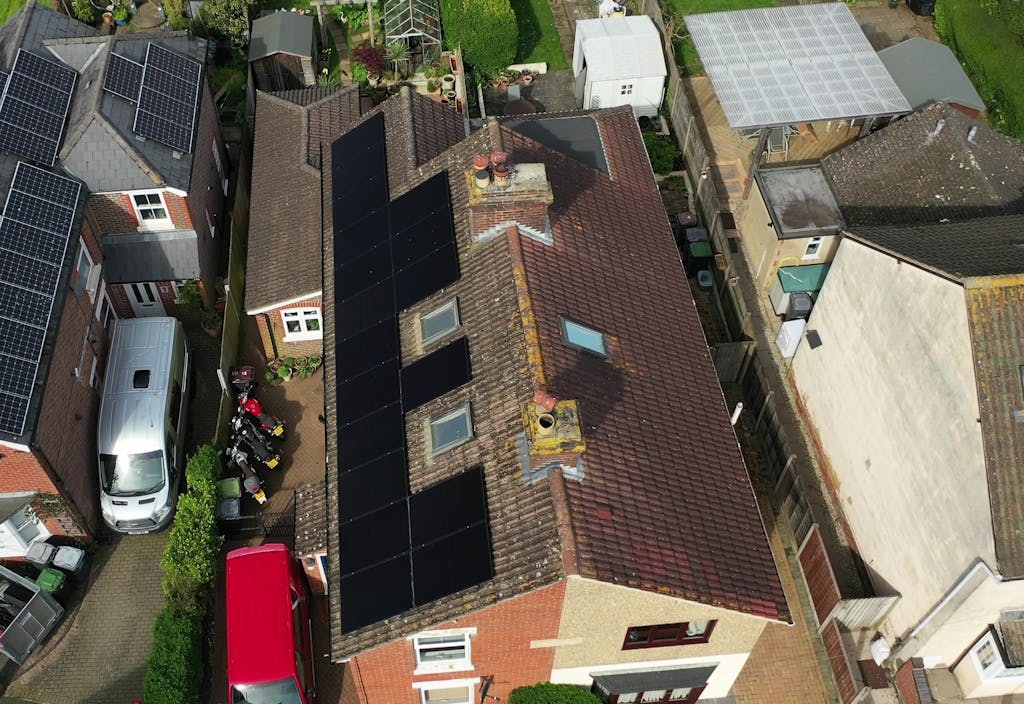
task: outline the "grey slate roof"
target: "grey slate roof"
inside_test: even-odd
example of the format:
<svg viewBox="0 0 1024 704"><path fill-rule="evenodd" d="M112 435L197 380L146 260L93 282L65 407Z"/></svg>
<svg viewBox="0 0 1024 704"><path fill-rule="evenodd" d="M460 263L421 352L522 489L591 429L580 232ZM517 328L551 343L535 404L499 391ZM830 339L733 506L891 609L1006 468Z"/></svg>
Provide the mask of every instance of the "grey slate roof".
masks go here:
<svg viewBox="0 0 1024 704"><path fill-rule="evenodd" d="M956 103L983 112L986 106L955 56L947 46L921 37L914 37L879 51L878 56L914 110L932 102Z"/></svg>
<svg viewBox="0 0 1024 704"><path fill-rule="evenodd" d="M934 223L1024 212L1024 143L1001 134L942 103L933 103L826 157L821 164L848 226ZM972 128L976 128L972 143L967 140Z"/></svg>
<svg viewBox="0 0 1024 704"><path fill-rule="evenodd" d="M104 235L101 243L104 262L104 279L108 284L194 279L200 276L197 235L193 230L146 232Z"/></svg>
<svg viewBox="0 0 1024 704"><path fill-rule="evenodd" d="M34 52L44 56L50 56L44 48L44 40L48 39L99 36L99 32L93 28L69 17L37 4L34 0L28 0L25 7L0 27L0 70L9 71L19 48Z"/></svg>
<svg viewBox="0 0 1024 704"><path fill-rule="evenodd" d="M863 227L853 228L850 233L851 238L868 244L909 262L962 283L969 283L969 279L981 277L1024 275L1024 214L984 218L954 223Z"/></svg>
<svg viewBox="0 0 1024 704"><path fill-rule="evenodd" d="M256 19L252 24L249 57L249 62L277 53L283 53L303 57L312 57L314 24L312 16L289 12L275 12Z"/></svg>

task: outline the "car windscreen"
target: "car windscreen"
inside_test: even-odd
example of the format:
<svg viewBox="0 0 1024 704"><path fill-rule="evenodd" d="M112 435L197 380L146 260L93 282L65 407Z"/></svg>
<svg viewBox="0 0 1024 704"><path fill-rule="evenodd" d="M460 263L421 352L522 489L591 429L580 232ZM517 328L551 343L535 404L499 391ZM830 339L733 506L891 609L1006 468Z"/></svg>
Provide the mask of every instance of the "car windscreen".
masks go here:
<svg viewBox="0 0 1024 704"><path fill-rule="evenodd" d="M165 476L163 454L160 450L145 453L114 455L100 454L101 473L104 492L111 496L135 496L155 493L165 486Z"/></svg>
<svg viewBox="0 0 1024 704"><path fill-rule="evenodd" d="M295 678L289 678L283 680L267 683L251 685L232 685L232 704L303 704Z"/></svg>

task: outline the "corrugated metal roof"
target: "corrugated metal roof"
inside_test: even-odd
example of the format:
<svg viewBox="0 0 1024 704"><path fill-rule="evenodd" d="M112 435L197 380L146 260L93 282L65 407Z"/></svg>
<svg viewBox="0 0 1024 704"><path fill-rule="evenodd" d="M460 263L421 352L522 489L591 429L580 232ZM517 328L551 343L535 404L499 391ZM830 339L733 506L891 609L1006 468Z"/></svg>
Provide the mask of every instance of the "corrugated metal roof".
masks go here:
<svg viewBox="0 0 1024 704"><path fill-rule="evenodd" d="M910 105L876 54L848 8L842 3L816 4L690 15L685 21L731 127L738 129L910 112Z"/></svg>
<svg viewBox="0 0 1024 704"><path fill-rule="evenodd" d="M660 37L651 19L646 14L619 18L577 20L576 26L577 37L581 39L590 82L622 79L666 76L667 72Z"/></svg>

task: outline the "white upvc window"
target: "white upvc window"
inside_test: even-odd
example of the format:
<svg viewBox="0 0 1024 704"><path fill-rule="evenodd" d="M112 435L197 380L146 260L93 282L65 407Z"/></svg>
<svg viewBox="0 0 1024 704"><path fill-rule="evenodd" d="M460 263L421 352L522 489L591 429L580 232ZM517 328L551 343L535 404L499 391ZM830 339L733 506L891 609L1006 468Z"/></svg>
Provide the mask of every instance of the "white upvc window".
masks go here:
<svg viewBox="0 0 1024 704"><path fill-rule="evenodd" d="M282 320L284 325L285 333L283 340L287 342L313 340L322 339L322 316L320 308L303 308L299 309L289 309L281 311Z"/></svg>
<svg viewBox="0 0 1024 704"><path fill-rule="evenodd" d="M460 680L445 680L429 682L413 683L413 688L418 689L420 694L420 704L476 704L475 691L479 678Z"/></svg>
<svg viewBox="0 0 1024 704"><path fill-rule="evenodd" d="M96 303L95 317L104 327L109 329L110 321L116 317L112 304L107 293L105 282L101 281Z"/></svg>
<svg viewBox="0 0 1024 704"><path fill-rule="evenodd" d="M457 330L460 324L457 299L452 299L439 307L419 316L419 323L421 343L425 345L440 339Z"/></svg>
<svg viewBox="0 0 1024 704"><path fill-rule="evenodd" d="M991 627L985 634L971 649L971 657L983 682L998 679L1002 680L1010 678L1024 680L1024 667L1008 667L996 635Z"/></svg>
<svg viewBox="0 0 1024 704"><path fill-rule="evenodd" d="M815 259L819 257L819 253L821 249L823 241L823 237L811 237L807 242L804 253L801 258L804 260Z"/></svg>
<svg viewBox="0 0 1024 704"><path fill-rule="evenodd" d="M204 209L205 216L208 226L208 230L212 239L216 234L216 228L208 206L208 204Z"/></svg>
<svg viewBox="0 0 1024 704"><path fill-rule="evenodd" d="M416 666L414 675L472 670L471 651L471 635L475 634L475 629L453 629L451 630L425 631L412 637Z"/></svg>
<svg viewBox="0 0 1024 704"><path fill-rule="evenodd" d="M429 421L429 438L432 455L437 455L465 443L473 437L471 409L469 403L444 415Z"/></svg>
<svg viewBox="0 0 1024 704"><path fill-rule="evenodd" d="M33 540L49 537L50 533L34 513L28 504L6 520L5 525L11 535L25 550Z"/></svg>
<svg viewBox="0 0 1024 704"><path fill-rule="evenodd" d="M212 140L211 146L213 157L217 171L222 183L222 189L225 196L227 195L228 184L228 180L224 170L220 150L216 138Z"/></svg>
<svg viewBox="0 0 1024 704"><path fill-rule="evenodd" d="M138 230L155 230L172 229L173 225L162 192L158 191L131 193L131 199L139 224Z"/></svg>
<svg viewBox="0 0 1024 704"><path fill-rule="evenodd" d="M100 267L94 263L84 240L80 237L79 242L79 254L76 263L76 270L78 274L78 283L76 288L79 292L84 291L88 293L90 297L90 301L94 301L97 287L99 282L100 274Z"/></svg>
<svg viewBox="0 0 1024 704"><path fill-rule="evenodd" d="M634 86L631 82L627 84L621 84L620 89L620 95L625 96L632 95Z"/></svg>

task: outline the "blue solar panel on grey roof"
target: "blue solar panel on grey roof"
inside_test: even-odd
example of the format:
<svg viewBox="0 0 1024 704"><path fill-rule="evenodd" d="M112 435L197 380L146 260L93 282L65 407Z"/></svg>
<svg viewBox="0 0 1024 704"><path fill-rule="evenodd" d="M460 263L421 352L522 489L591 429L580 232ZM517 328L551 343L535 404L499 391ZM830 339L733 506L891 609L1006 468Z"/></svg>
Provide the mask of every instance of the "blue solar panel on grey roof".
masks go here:
<svg viewBox="0 0 1024 704"><path fill-rule="evenodd" d="M21 435L24 431L46 332L59 282L80 193L80 185L76 182L21 162L17 166L0 223L0 432Z"/></svg>
<svg viewBox="0 0 1024 704"><path fill-rule="evenodd" d="M201 64L151 42L148 47L133 129L136 133L164 144L178 151L191 153L202 73Z"/></svg>
<svg viewBox="0 0 1024 704"><path fill-rule="evenodd" d="M49 166L53 164L60 144L77 75L73 69L20 49L19 50L0 105L0 148Z"/></svg>
<svg viewBox="0 0 1024 704"><path fill-rule="evenodd" d="M134 102L138 102L143 73L143 65L117 54L111 53L108 62L104 79L104 90Z"/></svg>

